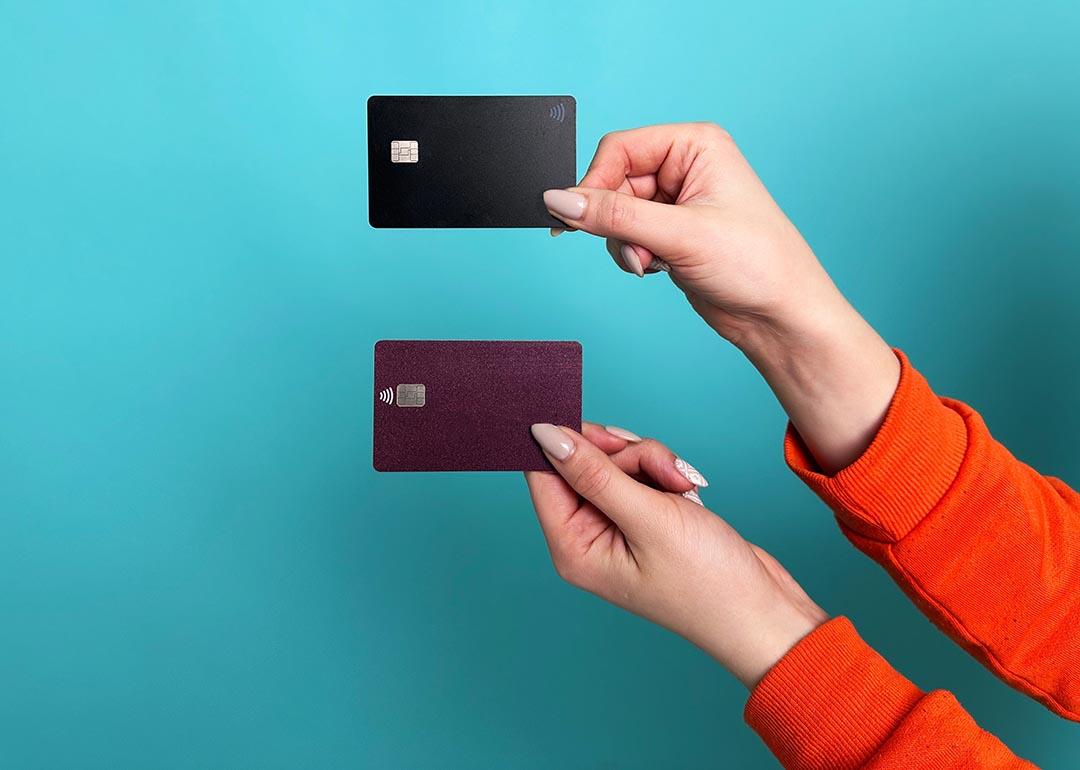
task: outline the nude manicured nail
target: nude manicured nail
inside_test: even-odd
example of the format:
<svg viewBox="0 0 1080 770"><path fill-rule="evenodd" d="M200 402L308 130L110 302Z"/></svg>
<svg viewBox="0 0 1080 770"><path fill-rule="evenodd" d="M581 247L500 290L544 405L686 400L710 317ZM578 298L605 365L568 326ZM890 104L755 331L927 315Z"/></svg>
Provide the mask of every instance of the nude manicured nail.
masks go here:
<svg viewBox="0 0 1080 770"><path fill-rule="evenodd" d="M566 231L562 228L550 228L549 233L552 238L556 237L564 233Z"/></svg>
<svg viewBox="0 0 1080 770"><path fill-rule="evenodd" d="M704 507L704 504L696 488L682 493L683 497L703 507Z"/></svg>
<svg viewBox="0 0 1080 770"><path fill-rule="evenodd" d="M640 277L644 277L644 271L636 251L630 244L624 244L620 250L621 257L625 265L635 274Z"/></svg>
<svg viewBox="0 0 1080 770"><path fill-rule="evenodd" d="M605 426L605 430L609 433L621 439L634 443L642 441L642 438L636 434L628 430L615 426Z"/></svg>
<svg viewBox="0 0 1080 770"><path fill-rule="evenodd" d="M585 210L586 200L583 195L565 190L553 189L544 192L543 197L546 208L555 216L564 220L576 221L581 219Z"/></svg>
<svg viewBox="0 0 1080 770"><path fill-rule="evenodd" d="M673 464L681 475L696 486L701 487L708 487L709 485L706 479L698 470L681 458L676 457Z"/></svg>
<svg viewBox="0 0 1080 770"><path fill-rule="evenodd" d="M531 431L533 436L545 452L555 459L561 461L567 459L572 453L574 449L574 442L567 433L554 424L532 424Z"/></svg>

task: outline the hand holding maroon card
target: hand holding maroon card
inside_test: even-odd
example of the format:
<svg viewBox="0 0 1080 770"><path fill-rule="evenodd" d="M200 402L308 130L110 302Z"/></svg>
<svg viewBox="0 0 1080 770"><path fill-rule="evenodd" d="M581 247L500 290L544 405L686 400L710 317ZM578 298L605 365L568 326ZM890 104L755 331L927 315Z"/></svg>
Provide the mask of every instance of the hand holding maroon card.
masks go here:
<svg viewBox="0 0 1080 770"><path fill-rule="evenodd" d="M538 422L580 427L581 413L582 351L580 343L567 341L421 341L383 340L375 345L373 463L377 471L506 471L551 470L551 466L530 433L530 426Z"/></svg>

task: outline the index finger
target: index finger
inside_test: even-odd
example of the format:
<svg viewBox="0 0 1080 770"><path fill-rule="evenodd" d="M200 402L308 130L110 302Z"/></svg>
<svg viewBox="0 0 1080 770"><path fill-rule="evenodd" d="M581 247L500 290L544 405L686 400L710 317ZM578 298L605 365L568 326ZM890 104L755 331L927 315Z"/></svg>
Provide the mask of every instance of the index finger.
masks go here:
<svg viewBox="0 0 1080 770"><path fill-rule="evenodd" d="M590 502L613 522L630 538L643 536L652 526L651 520L672 503L667 494L639 482L622 471L604 451L570 428L548 424L537 424L532 426L533 435L558 473L579 496Z"/></svg>
<svg viewBox="0 0 1080 770"><path fill-rule="evenodd" d="M666 191L685 177L688 164L684 149L689 132L689 124L651 126L614 132L605 135L599 143L591 163L579 186L616 190L629 178L656 174L658 186Z"/></svg>
<svg viewBox="0 0 1080 770"><path fill-rule="evenodd" d="M591 422L583 421L581 433L586 438L609 455L618 467L625 473L633 477L644 476L666 491L682 493L694 488L695 484L678 470L676 454L661 442L648 438L638 438L631 442L610 432L606 428Z"/></svg>

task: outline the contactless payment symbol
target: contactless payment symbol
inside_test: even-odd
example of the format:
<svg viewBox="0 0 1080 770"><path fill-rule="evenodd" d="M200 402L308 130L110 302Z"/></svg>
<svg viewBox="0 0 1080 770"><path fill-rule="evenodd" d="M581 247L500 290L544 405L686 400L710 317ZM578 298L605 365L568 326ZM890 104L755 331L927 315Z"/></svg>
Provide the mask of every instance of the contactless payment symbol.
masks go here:
<svg viewBox="0 0 1080 770"><path fill-rule="evenodd" d="M396 405L400 407L423 407L426 403L426 386L422 384L398 384L396 388L388 387L381 390L377 393L377 399L387 405Z"/></svg>

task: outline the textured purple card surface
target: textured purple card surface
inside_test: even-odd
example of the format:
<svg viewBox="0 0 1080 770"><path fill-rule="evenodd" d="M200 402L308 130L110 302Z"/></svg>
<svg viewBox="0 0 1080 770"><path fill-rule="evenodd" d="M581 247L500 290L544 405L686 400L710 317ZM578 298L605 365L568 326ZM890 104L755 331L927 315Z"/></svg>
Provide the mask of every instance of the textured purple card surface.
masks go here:
<svg viewBox="0 0 1080 770"><path fill-rule="evenodd" d="M582 349L576 341L422 341L384 340L375 345L374 385L373 464L377 471L504 471L547 470L551 467L529 432L532 424L542 422L578 427L581 420Z"/></svg>

